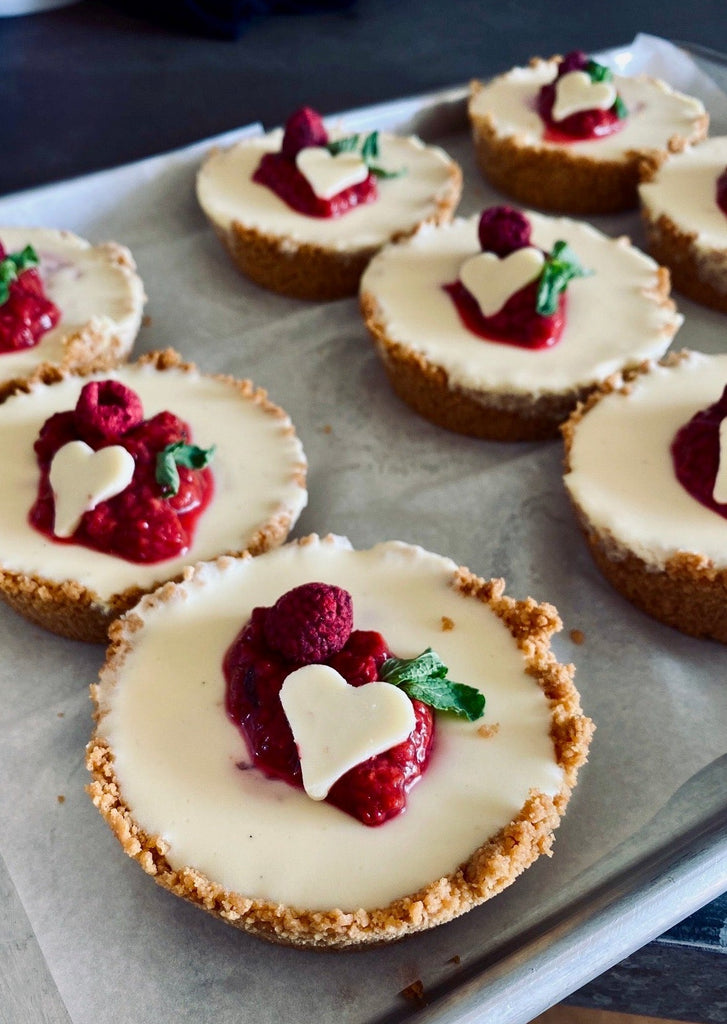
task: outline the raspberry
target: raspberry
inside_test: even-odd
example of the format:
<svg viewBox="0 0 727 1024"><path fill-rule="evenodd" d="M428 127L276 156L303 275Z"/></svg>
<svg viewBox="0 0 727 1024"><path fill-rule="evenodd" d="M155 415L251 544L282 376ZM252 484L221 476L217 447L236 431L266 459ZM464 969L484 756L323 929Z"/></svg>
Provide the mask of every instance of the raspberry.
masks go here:
<svg viewBox="0 0 727 1024"><path fill-rule="evenodd" d="M88 382L83 388L75 408L75 418L78 429L84 439L91 445L118 440L128 431L143 421L143 410L141 402L135 392L118 381L112 380Z"/></svg>
<svg viewBox="0 0 727 1024"><path fill-rule="evenodd" d="M300 665L321 662L340 651L349 639L353 623L352 599L349 593L341 588L323 583L314 582L304 584L283 594L269 611L266 618L264 631L265 639L272 651L289 661Z"/></svg>
<svg viewBox="0 0 727 1024"><path fill-rule="evenodd" d="M573 50L564 56L559 63L558 72L558 77L561 77L571 72L585 70L589 60L588 56L584 51L578 50Z"/></svg>
<svg viewBox="0 0 727 1024"><path fill-rule="evenodd" d="M727 215L727 166L717 179L716 192L716 201L722 211Z"/></svg>
<svg viewBox="0 0 727 1024"><path fill-rule="evenodd" d="M0 307L0 352L9 352L34 347L45 333L54 327L60 319L60 311L45 295L42 281L36 269L30 268L21 273L9 286L9 297ZM5 257L5 250L0 248L0 260Z"/></svg>
<svg viewBox="0 0 727 1024"><path fill-rule="evenodd" d="M516 250L530 245L531 226L527 217L519 211L509 206L495 206L484 210L481 215L478 226L478 236L482 251L491 252L503 257Z"/></svg>
<svg viewBox="0 0 727 1024"><path fill-rule="evenodd" d="M725 505L715 501L713 496L714 486L720 462L720 426L727 413L727 388L725 388L719 400L712 405L698 412L678 430L671 443L671 452L675 475L686 491L697 501L726 518L727 509Z"/></svg>
<svg viewBox="0 0 727 1024"><path fill-rule="evenodd" d="M294 161L299 151L307 147L318 146L325 146L328 140L328 135L320 115L310 107L303 107L291 114L286 123L281 150L283 156L290 160Z"/></svg>

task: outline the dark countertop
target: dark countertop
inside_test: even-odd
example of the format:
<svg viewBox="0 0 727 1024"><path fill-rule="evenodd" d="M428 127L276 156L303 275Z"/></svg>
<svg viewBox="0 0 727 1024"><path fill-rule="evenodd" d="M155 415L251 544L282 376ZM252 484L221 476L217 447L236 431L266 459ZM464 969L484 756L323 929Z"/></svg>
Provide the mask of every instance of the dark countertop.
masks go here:
<svg viewBox="0 0 727 1024"><path fill-rule="evenodd" d="M727 21L722 0L691 0L687 5L669 0L615 0L597 7L554 0L527 5L520 0L503 0L496 5L473 0L360 0L347 9L258 17L235 39L216 39L151 22L125 12L121 5L90 1L32 16L0 18L0 195L127 162L183 145L259 119L268 127L279 123L303 101L325 113L443 88L496 73L537 54L546 56L578 47L589 52L628 42L640 31L727 52ZM724 979L727 968L727 896L722 897L569 998L569 1003L712 1024L727 1023Z"/></svg>

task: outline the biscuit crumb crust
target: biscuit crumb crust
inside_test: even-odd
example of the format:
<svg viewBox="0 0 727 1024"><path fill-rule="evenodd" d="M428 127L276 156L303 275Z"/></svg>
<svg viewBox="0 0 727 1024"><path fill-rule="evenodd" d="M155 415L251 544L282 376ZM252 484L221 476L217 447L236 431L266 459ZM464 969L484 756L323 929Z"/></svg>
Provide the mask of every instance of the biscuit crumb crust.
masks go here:
<svg viewBox="0 0 727 1024"><path fill-rule="evenodd" d="M275 904L222 888L191 866L174 870L167 859L168 846L162 836L147 834L135 821L115 775L114 754L103 734L103 716L99 709L100 684L91 685L91 695L96 707L96 731L87 748L86 763L92 779L86 790L126 852L162 887L238 928L277 943L304 948L327 949L353 948L385 943L446 922L474 908L503 890L542 854L550 855L554 832L566 808L580 768L586 762L594 725L581 711L579 695L573 681L575 667L558 663L550 648L551 635L562 627L554 606L506 597L503 579L483 580L460 566L450 584L467 597L489 606L506 626L523 654L526 672L533 677L549 701L554 758L563 771L562 788L553 798L532 790L519 814L497 834L487 838L457 870L383 907L320 911ZM111 642L101 677L104 685L120 686L125 656L133 648L135 633L142 628L142 619L133 612L111 625ZM170 583L143 601L163 604L174 591ZM192 578L195 570L187 570L186 579ZM308 543L311 537L293 543Z"/></svg>
<svg viewBox="0 0 727 1024"><path fill-rule="evenodd" d="M31 622L61 636L91 643L107 643L108 629L113 620L133 606L146 590L133 586L106 599L74 580L54 581L43 577L41 573L26 574L7 570L0 565L0 599ZM257 530L244 550L254 555L283 543L291 528L290 515L280 512ZM224 375L212 375L213 379L221 381L238 391L242 399L252 402L271 415L285 419L286 413L272 402L263 388L256 389L251 381ZM134 365L148 365L160 372L174 370L189 373L198 372L195 364L184 360L174 349L167 349L143 354ZM34 385L51 385L72 376L83 378L98 370L88 366L74 372L46 366L41 368L23 383L22 392L31 392ZM294 479L302 487L306 486L306 469L302 464L296 471ZM162 562L157 586L165 580ZM224 552L231 555L241 555L243 550Z"/></svg>

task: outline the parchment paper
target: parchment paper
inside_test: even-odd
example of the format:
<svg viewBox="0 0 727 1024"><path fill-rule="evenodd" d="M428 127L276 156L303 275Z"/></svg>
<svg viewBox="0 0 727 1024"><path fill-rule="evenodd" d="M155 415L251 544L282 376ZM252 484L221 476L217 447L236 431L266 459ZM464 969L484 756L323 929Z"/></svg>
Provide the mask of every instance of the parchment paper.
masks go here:
<svg viewBox="0 0 727 1024"><path fill-rule="evenodd" d="M496 1019L476 1010L496 1001L499 1024L527 1020L727 887L727 860L712 855L723 846L727 792L727 648L681 635L637 612L601 579L582 544L561 483L561 443L503 445L459 437L421 420L393 395L362 324L355 298L321 306L280 298L249 283L232 267L195 203L194 175L209 142L106 173L0 199L0 222L67 227L94 241L113 238L131 247L147 287L149 323L142 329L136 352L173 345L202 368L250 378L291 414L309 458L309 504L293 535L331 531L348 536L356 547L395 537L448 555L482 576L505 576L508 594L553 602L565 622L555 646L560 659L574 662L585 709L598 725L591 756L557 837L553 860L543 858L506 892L456 922L389 948L345 955L305 953L271 946L229 928L161 890L122 851L85 794L84 748L92 728L88 689L104 657L103 649L56 638L0 607L0 854L72 1024L280 1022L358 1024L371 1021ZM464 166L466 189L459 213L466 216L499 199L476 172L465 121L464 85L447 92L352 113L344 119L350 127L413 130L446 147ZM727 98L684 52L659 39L642 37L606 55L619 68L654 70L678 87L704 97L711 111L713 135L727 131ZM686 320L674 346L722 351L727 320L676 296ZM674 880L650 919L618 930L648 874L649 884ZM34 974L14 997L18 1021L51 1019L32 1009L42 983ZM637 214L593 220L601 228L643 244ZM550 947L572 965L555 981L528 952ZM709 865L701 888L679 886L691 858L706 851ZM591 908L610 906L612 924L598 924L582 943ZM429 1007L408 1003L399 992L420 978ZM579 646L569 636L575 628L585 635Z"/></svg>

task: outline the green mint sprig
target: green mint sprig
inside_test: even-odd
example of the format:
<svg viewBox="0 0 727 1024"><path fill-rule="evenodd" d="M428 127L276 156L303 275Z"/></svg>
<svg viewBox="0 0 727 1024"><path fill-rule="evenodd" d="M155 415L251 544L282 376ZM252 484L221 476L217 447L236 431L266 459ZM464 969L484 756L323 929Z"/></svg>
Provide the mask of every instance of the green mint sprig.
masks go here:
<svg viewBox="0 0 727 1024"><path fill-rule="evenodd" d="M178 465L191 469L202 469L209 465L215 450L214 445L208 449L203 449L195 445L190 445L181 440L170 444L157 454L155 475L156 481L160 486L164 497L171 497L177 494L180 484Z"/></svg>
<svg viewBox="0 0 727 1024"><path fill-rule="evenodd" d="M39 259L33 247L28 244L22 251L15 253L8 253L0 263L0 306L8 300L10 292L10 285L17 280L22 271L39 266Z"/></svg>
<svg viewBox="0 0 727 1024"><path fill-rule="evenodd" d="M539 278L536 299L536 311L539 315L546 316L553 315L558 307L559 296L565 289L571 280L580 277L588 276L593 272L583 268L574 252L564 240L559 240L554 243L551 253L547 256Z"/></svg>
<svg viewBox="0 0 727 1024"><path fill-rule="evenodd" d="M377 130L363 137L359 134L353 135L330 141L325 145L329 152L334 156L342 152L354 152L358 150L363 161L369 171L377 177L384 179L396 178L406 173L405 169L394 171L386 170L377 163L379 156L379 134Z"/></svg>
<svg viewBox="0 0 727 1024"><path fill-rule="evenodd" d="M439 657L431 648L427 648L423 653L412 659L388 658L382 665L379 674L381 680L400 687L410 698L419 700L437 710L454 712L470 721L478 720L484 713L485 697L477 688L451 681L446 678L448 670Z"/></svg>
<svg viewBox="0 0 727 1024"><path fill-rule="evenodd" d="M585 70L593 82L612 82L613 78L613 74L608 67L590 59L586 65ZM616 99L613 105L614 112L619 119L624 119L628 114L627 108L622 98L617 94Z"/></svg>

